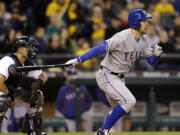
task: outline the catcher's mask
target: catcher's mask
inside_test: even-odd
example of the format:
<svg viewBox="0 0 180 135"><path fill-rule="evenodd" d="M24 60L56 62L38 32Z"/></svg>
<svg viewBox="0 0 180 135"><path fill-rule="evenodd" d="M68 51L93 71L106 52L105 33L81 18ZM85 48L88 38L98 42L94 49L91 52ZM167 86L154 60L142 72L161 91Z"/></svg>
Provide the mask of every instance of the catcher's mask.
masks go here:
<svg viewBox="0 0 180 135"><path fill-rule="evenodd" d="M12 52L16 52L19 47L24 47L28 48L28 58L30 59L34 59L36 57L36 53L38 49L39 43L36 41L38 40L36 40L32 37L25 36L21 36L21 37L15 39L14 48L13 46Z"/></svg>

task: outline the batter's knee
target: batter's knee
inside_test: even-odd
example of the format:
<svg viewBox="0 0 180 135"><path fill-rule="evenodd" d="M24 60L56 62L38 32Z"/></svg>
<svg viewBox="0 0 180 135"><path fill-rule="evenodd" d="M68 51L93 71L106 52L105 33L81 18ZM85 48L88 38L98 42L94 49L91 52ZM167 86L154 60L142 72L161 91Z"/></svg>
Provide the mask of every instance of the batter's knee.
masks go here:
<svg viewBox="0 0 180 135"><path fill-rule="evenodd" d="M132 107L134 107L136 103L136 99L134 97L131 101L132 103Z"/></svg>
<svg viewBox="0 0 180 135"><path fill-rule="evenodd" d="M135 106L136 102L136 101L135 97L132 97L132 98L126 101L127 102L123 104L122 106L124 109L126 113L127 111L127 113Z"/></svg>

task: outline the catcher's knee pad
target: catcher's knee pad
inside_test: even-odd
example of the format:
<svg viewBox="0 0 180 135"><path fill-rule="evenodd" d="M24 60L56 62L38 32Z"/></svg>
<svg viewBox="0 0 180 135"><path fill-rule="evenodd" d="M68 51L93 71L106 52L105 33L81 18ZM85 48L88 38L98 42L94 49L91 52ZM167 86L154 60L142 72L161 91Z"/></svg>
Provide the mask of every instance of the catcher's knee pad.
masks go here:
<svg viewBox="0 0 180 135"><path fill-rule="evenodd" d="M0 124L2 123L4 117L4 115L0 116ZM0 114L1 115L1 114Z"/></svg>
<svg viewBox="0 0 180 135"><path fill-rule="evenodd" d="M25 133L32 133L33 131L33 121L30 115L28 114L26 114L23 121L22 126L22 132Z"/></svg>
<svg viewBox="0 0 180 135"><path fill-rule="evenodd" d="M0 96L0 124L2 122L3 118L7 118L5 116L5 114L9 107L11 102L11 99L8 95L2 94Z"/></svg>
<svg viewBox="0 0 180 135"><path fill-rule="evenodd" d="M36 134L41 135L42 131L42 112L36 112L32 114L26 114L23 122L22 131L24 133L29 133L36 132Z"/></svg>
<svg viewBox="0 0 180 135"><path fill-rule="evenodd" d="M42 130L42 112L39 112L35 113L35 114L33 118L34 132L35 130L36 134L41 134Z"/></svg>

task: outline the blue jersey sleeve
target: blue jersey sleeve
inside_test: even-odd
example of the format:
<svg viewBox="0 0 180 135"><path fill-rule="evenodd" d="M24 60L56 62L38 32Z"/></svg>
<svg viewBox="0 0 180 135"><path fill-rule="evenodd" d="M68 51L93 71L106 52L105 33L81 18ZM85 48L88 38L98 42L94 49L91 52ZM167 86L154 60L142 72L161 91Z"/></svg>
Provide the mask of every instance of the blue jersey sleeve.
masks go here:
<svg viewBox="0 0 180 135"><path fill-rule="evenodd" d="M107 48L106 50L107 46L107 44L105 41L104 43L100 45L93 48L87 52L77 58L78 62L83 62L89 59L93 58L106 52Z"/></svg>
<svg viewBox="0 0 180 135"><path fill-rule="evenodd" d="M158 57L157 57L154 55L147 57L146 59L149 64L153 65L157 64L159 60Z"/></svg>

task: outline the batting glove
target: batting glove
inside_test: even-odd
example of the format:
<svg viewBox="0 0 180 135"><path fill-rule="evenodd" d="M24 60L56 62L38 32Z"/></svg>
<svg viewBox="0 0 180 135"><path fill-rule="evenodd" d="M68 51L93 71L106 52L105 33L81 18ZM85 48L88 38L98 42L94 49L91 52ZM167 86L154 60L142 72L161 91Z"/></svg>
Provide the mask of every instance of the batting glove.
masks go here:
<svg viewBox="0 0 180 135"><path fill-rule="evenodd" d="M160 47L160 46L156 44L153 48L152 46L152 53L157 57L159 57L163 52L162 47Z"/></svg>
<svg viewBox="0 0 180 135"><path fill-rule="evenodd" d="M78 62L77 58L73 59L72 59L66 62L65 64L72 64L73 67L77 65L78 63Z"/></svg>

